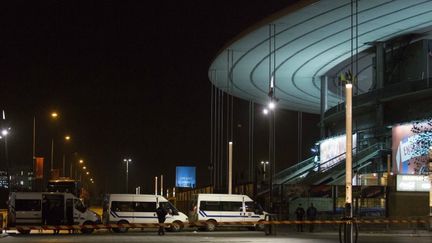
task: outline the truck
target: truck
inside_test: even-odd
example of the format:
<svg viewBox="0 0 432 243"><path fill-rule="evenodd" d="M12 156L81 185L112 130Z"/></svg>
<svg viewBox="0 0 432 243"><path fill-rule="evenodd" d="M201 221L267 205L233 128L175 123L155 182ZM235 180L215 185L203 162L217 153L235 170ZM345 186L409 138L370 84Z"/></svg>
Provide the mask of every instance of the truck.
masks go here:
<svg viewBox="0 0 432 243"><path fill-rule="evenodd" d="M8 207L8 227L23 226L38 226L58 224L59 225L78 225L82 226L99 224L101 221L101 217L94 212L87 209L80 199L71 193L57 192L13 192L9 194ZM89 234L93 232L94 228L82 228L80 232ZM18 228L18 231L23 234L29 234L30 230Z"/></svg>

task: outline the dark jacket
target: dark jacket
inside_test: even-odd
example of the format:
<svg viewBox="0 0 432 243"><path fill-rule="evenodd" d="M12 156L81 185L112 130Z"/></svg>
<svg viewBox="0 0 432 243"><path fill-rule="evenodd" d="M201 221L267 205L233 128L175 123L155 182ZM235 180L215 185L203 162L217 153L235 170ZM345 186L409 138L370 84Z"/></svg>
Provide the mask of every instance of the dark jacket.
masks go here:
<svg viewBox="0 0 432 243"><path fill-rule="evenodd" d="M307 210L307 212L306 212L308 220L315 220L317 215L317 210L314 206L310 206Z"/></svg>
<svg viewBox="0 0 432 243"><path fill-rule="evenodd" d="M305 212L305 211L302 207L298 207L295 212L297 220L303 220L303 219Z"/></svg>
<svg viewBox="0 0 432 243"><path fill-rule="evenodd" d="M158 216L158 221L159 223L163 223L165 222L165 218L168 213L166 209L164 207L160 206L156 209L157 218Z"/></svg>

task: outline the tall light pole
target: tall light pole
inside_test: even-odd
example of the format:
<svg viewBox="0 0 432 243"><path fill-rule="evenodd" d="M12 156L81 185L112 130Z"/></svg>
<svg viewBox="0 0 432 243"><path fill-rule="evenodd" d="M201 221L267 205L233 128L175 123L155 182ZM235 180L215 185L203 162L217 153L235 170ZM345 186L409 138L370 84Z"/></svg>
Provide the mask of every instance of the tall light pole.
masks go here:
<svg viewBox="0 0 432 243"><path fill-rule="evenodd" d="M348 220L353 218L352 203L352 84L348 83L345 90L346 96L346 176L345 174L346 179L345 184L346 182L346 191L345 212L345 216ZM349 243L353 243L353 228L351 222L346 225L346 230L345 234L346 240L345 242Z"/></svg>
<svg viewBox="0 0 432 243"><path fill-rule="evenodd" d="M130 163L133 161L129 158L124 158L123 161L124 162L126 163L126 193L128 193L128 170L129 172L128 167L129 163Z"/></svg>
<svg viewBox="0 0 432 243"><path fill-rule="evenodd" d="M62 170L62 174L64 178L66 176L65 172L66 168L65 170L66 162L66 156L65 151L64 151L63 152ZM66 143L70 141L71 137L68 135L67 134L64 138L65 142ZM64 149L65 150L65 147Z"/></svg>
<svg viewBox="0 0 432 243"><path fill-rule="evenodd" d="M77 169L75 171L75 178L77 181L78 177L78 173L77 175L79 167L82 166L83 166L84 162L84 160L83 159L79 159Z"/></svg>
<svg viewBox="0 0 432 243"><path fill-rule="evenodd" d="M266 169L266 167L269 163L269 161L261 161L261 165L263 166L263 181L265 181Z"/></svg>
<svg viewBox="0 0 432 243"><path fill-rule="evenodd" d="M11 179L10 172L8 156L7 139L8 134L9 136L9 132L10 128L6 128L8 129L2 129L0 138L4 138L4 142L5 146L4 145L5 159L7 171L7 178L9 191L11 191L11 182L10 177Z"/></svg>
<svg viewBox="0 0 432 243"><path fill-rule="evenodd" d="M54 138L52 138L51 141L51 154L50 169L50 173L54 172L53 171L54 151ZM58 113L56 112L52 112L51 114L51 118L54 120L58 119Z"/></svg>
<svg viewBox="0 0 432 243"><path fill-rule="evenodd" d="M229 144L229 157L228 174L228 194L232 194L232 165L233 147L233 142L230 141Z"/></svg>

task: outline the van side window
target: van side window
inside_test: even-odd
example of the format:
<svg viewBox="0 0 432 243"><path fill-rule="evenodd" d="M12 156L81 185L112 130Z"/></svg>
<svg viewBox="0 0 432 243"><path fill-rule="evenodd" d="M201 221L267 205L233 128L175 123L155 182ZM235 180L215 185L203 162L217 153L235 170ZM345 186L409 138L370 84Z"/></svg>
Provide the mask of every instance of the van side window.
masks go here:
<svg viewBox="0 0 432 243"><path fill-rule="evenodd" d="M215 211L220 211L220 203L215 201L201 201L200 204L200 210Z"/></svg>
<svg viewBox="0 0 432 243"><path fill-rule="evenodd" d="M111 208L113 211L120 212L132 212L134 211L133 206L133 202L119 201L112 201Z"/></svg>
<svg viewBox="0 0 432 243"><path fill-rule="evenodd" d="M135 202L135 212L155 212L156 208L156 202Z"/></svg>
<svg viewBox="0 0 432 243"><path fill-rule="evenodd" d="M15 211L41 211L41 200L27 199L17 199L15 202Z"/></svg>
<svg viewBox="0 0 432 243"><path fill-rule="evenodd" d="M221 211L242 211L242 202L220 202L221 206Z"/></svg>

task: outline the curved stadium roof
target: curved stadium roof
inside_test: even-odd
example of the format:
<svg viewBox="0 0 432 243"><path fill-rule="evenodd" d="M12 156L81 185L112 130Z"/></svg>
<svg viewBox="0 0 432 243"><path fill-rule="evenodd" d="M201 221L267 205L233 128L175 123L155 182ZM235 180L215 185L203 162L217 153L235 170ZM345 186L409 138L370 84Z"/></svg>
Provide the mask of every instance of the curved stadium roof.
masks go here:
<svg viewBox="0 0 432 243"><path fill-rule="evenodd" d="M228 93L241 98L262 103L268 101L270 71L274 70L274 76L276 88L276 95L282 108L312 113L320 113L320 80L322 76L336 77L338 73L347 69L351 54L351 0L322 0L320 1L302 1L274 15L240 36L224 48L215 59L209 69L209 78L214 85ZM387 40L409 34L419 34L424 35L428 33L432 24L432 0L363 0L358 2L358 24L359 92L366 92L372 85L372 55L366 52L360 53L371 47L368 43ZM328 108L342 101L335 82L329 81ZM269 38L270 25L275 27L275 37ZM270 53L269 40L275 44L274 52ZM269 60L275 60L275 69L269 67Z"/></svg>

